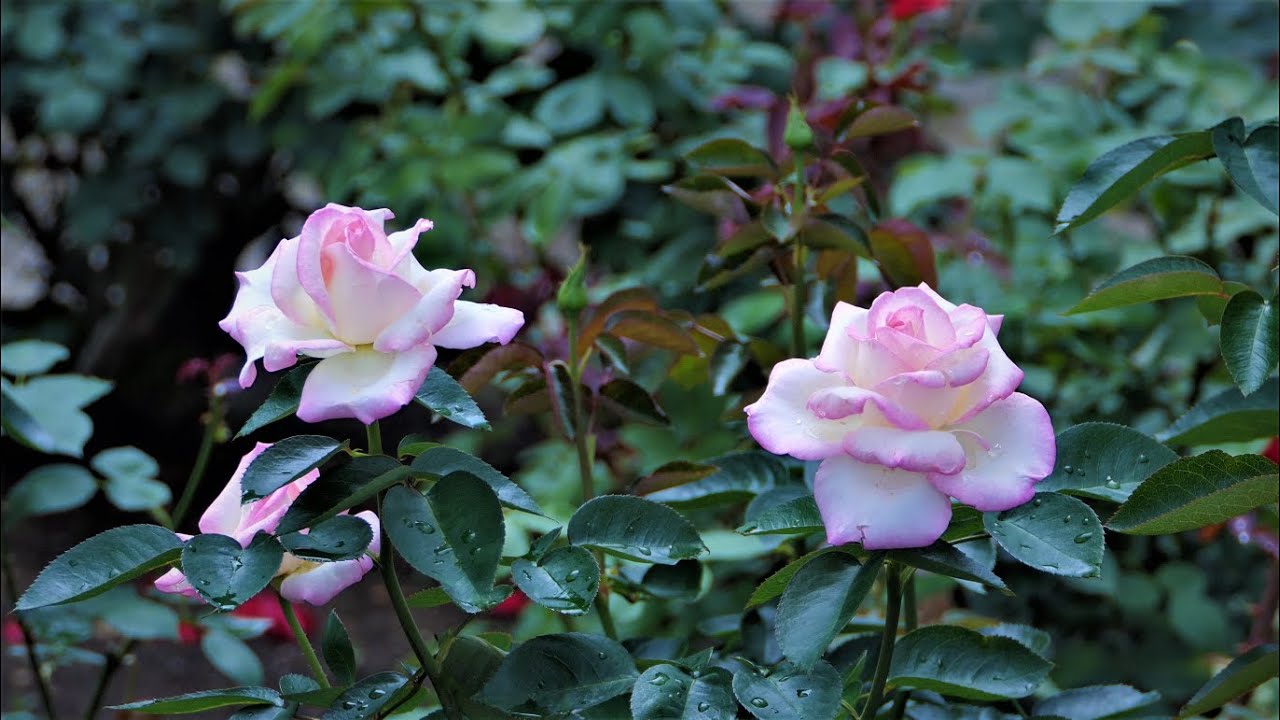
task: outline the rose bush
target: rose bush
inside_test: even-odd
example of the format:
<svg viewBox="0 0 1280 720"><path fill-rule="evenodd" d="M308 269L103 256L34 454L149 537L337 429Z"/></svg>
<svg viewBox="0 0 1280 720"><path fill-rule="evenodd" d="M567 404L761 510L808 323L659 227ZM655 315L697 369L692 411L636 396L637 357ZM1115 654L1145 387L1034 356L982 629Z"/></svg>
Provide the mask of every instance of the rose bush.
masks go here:
<svg viewBox="0 0 1280 720"><path fill-rule="evenodd" d="M881 294L867 310L843 302L836 305L826 338L818 358L785 360L774 367L762 398L746 408L750 432L766 450L804 460L822 460L814 479L814 492L831 545L860 541L868 550L927 546L941 536L951 517L951 497L983 511L1004 510L1023 504L1033 496L1035 483L1053 471L1056 441L1047 411L1038 401L1015 391L1024 373L1005 355L996 338L1003 318L969 305L955 306L923 284Z"/></svg>
<svg viewBox="0 0 1280 720"><path fill-rule="evenodd" d="M202 533L215 533L230 536L246 548L258 533L273 533L294 501L320 474L315 469L263 498L242 504L241 481L248 466L269 447L271 443L257 443L254 449L244 456L228 483L201 517L197 525ZM322 563L305 560L286 552L276 575L284 577L279 584L279 594L291 601L323 606L343 590L359 581L374 566L370 555L380 551L380 525L378 517L370 510L355 514L371 526L372 538L367 553L355 559ZM199 596L180 569L173 568L155 581L155 587L162 592ZM179 533L184 542L192 536Z"/></svg>
<svg viewBox="0 0 1280 720"><path fill-rule="evenodd" d="M258 359L269 372L293 366L299 355L322 359L306 379L297 416L308 423L337 418L355 418L366 424L390 415L410 402L436 359L437 347L467 349L489 342L508 343L524 323L522 312L507 307L457 300L463 289L475 286L472 270L424 269L412 253L420 233L430 230L433 223L422 218L409 229L386 234L382 224L394 215L386 208L369 211L330 203L307 218L298 237L283 240L260 269L239 273L240 288L232 309L219 325L244 347L248 358L239 376L242 387L253 385Z"/></svg>

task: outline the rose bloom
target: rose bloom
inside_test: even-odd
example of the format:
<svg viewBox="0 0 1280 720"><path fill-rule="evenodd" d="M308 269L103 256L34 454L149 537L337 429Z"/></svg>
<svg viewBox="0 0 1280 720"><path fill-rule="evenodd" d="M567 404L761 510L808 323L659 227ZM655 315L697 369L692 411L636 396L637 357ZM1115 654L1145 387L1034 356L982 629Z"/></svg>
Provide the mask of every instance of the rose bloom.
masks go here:
<svg viewBox="0 0 1280 720"><path fill-rule="evenodd" d="M259 532L273 533L293 502L320 474L314 470L263 498L242 504L241 480L249 464L272 444L258 443L254 449L244 457L227 485L200 518L198 525L201 532L228 535L246 548ZM366 554L354 559L334 562L312 562L286 552L275 577L284 576L279 587L280 592L287 600L320 605L327 603L343 590L359 581L374 566L369 554L380 552L380 522L373 512L365 511L355 514L371 526L373 537ZM195 596L199 595L178 568L173 568L154 582L159 591ZM179 534L184 541L192 536Z"/></svg>
<svg viewBox="0 0 1280 720"><path fill-rule="evenodd" d="M266 370L277 371L294 365L299 355L321 359L305 381L297 416L308 423L335 418L355 418L367 424L392 414L411 401L435 361L438 347L464 349L490 342L508 343L523 324L523 314L511 308L457 300L464 288L475 286L472 270L424 270L412 253L419 234L432 228L432 222L422 219L408 229L386 235L382 223L393 216L389 209L367 210L330 204L308 216L298 237L283 240L261 268L236 274L241 284L230 314L218 324L244 347L248 357L239 378L243 388L256 380L256 361L261 359Z"/></svg>
<svg viewBox="0 0 1280 720"><path fill-rule="evenodd" d="M1015 391L1024 374L1005 354L995 338L1003 318L969 305L955 306L924 284L881 294L867 310L838 302L820 355L813 360L789 359L775 365L761 399L746 408L750 432L766 450L804 460L822 460L814 479L814 493L831 545L858 542L869 550L927 546L939 538L951 520L951 497L982 511L1006 510L1026 502L1034 495L1034 484L1052 472L1057 447L1047 410L1036 400Z"/></svg>
<svg viewBox="0 0 1280 720"><path fill-rule="evenodd" d="M910 19L918 15L923 14L947 7L950 0L889 0L889 14L894 20L901 21Z"/></svg>

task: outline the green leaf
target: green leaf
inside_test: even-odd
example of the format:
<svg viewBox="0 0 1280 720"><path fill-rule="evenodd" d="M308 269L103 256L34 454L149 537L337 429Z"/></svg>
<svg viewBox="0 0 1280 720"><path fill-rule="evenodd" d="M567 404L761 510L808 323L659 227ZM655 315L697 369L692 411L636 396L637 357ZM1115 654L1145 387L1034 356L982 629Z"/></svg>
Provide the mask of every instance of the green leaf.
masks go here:
<svg viewBox="0 0 1280 720"><path fill-rule="evenodd" d="M755 588L744 609L748 610L752 608L763 604L782 594L797 572L808 563L820 556L835 552L847 552L843 547L827 547L813 551L794 560L765 579Z"/></svg>
<svg viewBox="0 0 1280 720"><path fill-rule="evenodd" d="M6 523L25 517L53 514L80 507L92 499L98 488L97 482L92 473L80 466L67 463L57 463L39 467L31 471L11 487L5 498Z"/></svg>
<svg viewBox="0 0 1280 720"><path fill-rule="evenodd" d="M716 472L698 479L649 493L647 499L683 508L694 508L735 502L753 497L779 484L787 482L788 474L785 466L776 456L759 452L745 452L727 455L705 462L718 468Z"/></svg>
<svg viewBox="0 0 1280 720"><path fill-rule="evenodd" d="M946 542L939 541L925 548L891 551L890 558L898 562L920 569L954 578L983 584L1007 594L1012 594L1002 580L994 573L992 568L983 564Z"/></svg>
<svg viewBox="0 0 1280 720"><path fill-rule="evenodd" d="M1222 295L1201 295L1196 297L1197 307L1210 326L1219 324L1228 303L1233 296L1241 292L1252 289L1247 285L1232 281L1223 281Z"/></svg>
<svg viewBox="0 0 1280 720"><path fill-rule="evenodd" d="M638 675L632 658L620 644L606 637L582 633L564 633L536 637L514 648L503 660L497 671L485 686L480 700L507 711L555 714L587 709L622 694L632 687Z"/></svg>
<svg viewBox="0 0 1280 720"><path fill-rule="evenodd" d="M347 685L354 682L357 668L353 643L335 608L331 611L326 620L321 639L321 651L326 664L341 685Z"/></svg>
<svg viewBox="0 0 1280 720"><path fill-rule="evenodd" d="M883 560L883 554L873 554L864 565L846 553L829 553L816 558L798 570L784 591L777 612L775 634L783 655L802 668L809 668L822 657L831 641L848 624L874 583Z"/></svg>
<svg viewBox="0 0 1280 720"><path fill-rule="evenodd" d="M1280 380L1273 378L1266 381L1260 389L1246 397L1234 387L1197 404L1167 429L1156 436L1163 442L1190 445L1208 445L1268 438L1280 434Z"/></svg>
<svg viewBox="0 0 1280 720"><path fill-rule="evenodd" d="M269 424L293 415L299 407L302 392L306 379L317 363L306 363L292 369L281 377L266 400L254 411L236 434L236 438L244 437Z"/></svg>
<svg viewBox="0 0 1280 720"><path fill-rule="evenodd" d="M317 562L329 562L349 560L362 556L372 541L373 535L371 526L365 519L349 515L338 515L323 522L313 525L306 534L299 532L282 535L278 538L285 549L301 559Z"/></svg>
<svg viewBox="0 0 1280 720"><path fill-rule="evenodd" d="M700 355L699 348L688 332L675 322L651 311L639 310L622 310L613 314L606 325L606 330L616 336L628 339L657 348L688 355Z"/></svg>
<svg viewBox="0 0 1280 720"><path fill-rule="evenodd" d="M1012 639L1046 660L1049 659L1049 653L1052 643L1052 638L1047 632L1025 625L1005 623L979 628L978 631L981 635L989 637L1002 637Z"/></svg>
<svg viewBox="0 0 1280 720"><path fill-rule="evenodd" d="M234 539L224 535L208 533L197 535L187 542L182 552L182 570L193 588L207 601L221 611L233 610L263 590L275 575L280 566L284 551L279 541L267 534L259 532L245 549Z"/></svg>
<svg viewBox="0 0 1280 720"><path fill-rule="evenodd" d="M1258 686L1267 680L1276 677L1280 668L1278 661L1280 646L1269 644L1255 647L1233 660L1198 691L1178 713L1179 719L1199 715L1222 706Z"/></svg>
<svg viewBox="0 0 1280 720"><path fill-rule="evenodd" d="M550 405L551 414L556 424L566 439L571 441L575 438L577 430L576 423L578 419L574 408L573 383L572 374L563 360L554 360L544 365L544 386ZM590 397L589 390L581 392L584 400ZM520 391L519 389L508 398L509 404Z"/></svg>
<svg viewBox="0 0 1280 720"><path fill-rule="evenodd" d="M1067 429L1057 436L1057 460L1053 473L1036 486L1042 492L1052 491L1121 503L1125 501L1137 486L1154 472L1177 459L1177 454L1152 438L1129 427L1107 423L1084 423Z"/></svg>
<svg viewBox="0 0 1280 720"><path fill-rule="evenodd" d="M1015 640L1004 637L986 637L974 631L956 626L935 625L918 629L901 638L895 647L890 670L889 684L895 687L928 690L963 699L994 700L1025 697L1035 691L1046 678L1053 665Z"/></svg>
<svg viewBox="0 0 1280 720"><path fill-rule="evenodd" d="M458 472L468 473L485 482L493 489L502 505L512 509L519 510L541 516L545 514L529 494L506 476L478 457L447 446L437 446L425 450L418 455L410 466L414 472L442 477Z"/></svg>
<svg viewBox="0 0 1280 720"><path fill-rule="evenodd" d="M1181 459L1162 468L1136 489L1131 496L1107 522L1109 528L1128 534L1149 535L1175 533L1221 522L1263 505L1278 501L1277 466L1266 458L1256 455L1230 456L1218 449L1197 456Z"/></svg>
<svg viewBox="0 0 1280 720"><path fill-rule="evenodd" d="M1035 717L1060 717L1066 720L1102 720L1128 713L1133 710L1151 705L1161 699L1158 692L1141 692L1129 686L1116 684L1092 686L1064 691L1038 702L1034 707Z"/></svg>
<svg viewBox="0 0 1280 720"><path fill-rule="evenodd" d="M750 196L743 190L726 178L710 174L696 174L683 178L676 182L662 186L663 192L689 207L718 217L743 211L743 200L749 200Z"/></svg>
<svg viewBox="0 0 1280 720"><path fill-rule="evenodd" d="M631 713L634 720L733 720L737 715L737 707L732 690L732 675L724 668L714 667L693 676L675 665L660 663L645 670L636 681L630 700Z"/></svg>
<svg viewBox="0 0 1280 720"><path fill-rule="evenodd" d="M1199 131L1185 134L1157 136L1139 139L1107 152L1089 165L1081 179L1071 188L1057 216L1055 234L1086 223L1122 201L1132 196L1157 177L1199 160L1203 160L1215 155L1209 131Z"/></svg>
<svg viewBox="0 0 1280 720"><path fill-rule="evenodd" d="M1280 130L1274 121L1260 125L1246 136L1246 128L1241 118L1231 118L1212 129L1211 135L1213 148L1233 181L1240 189L1274 214L1280 214L1280 197L1277 189L1280 184Z"/></svg>
<svg viewBox="0 0 1280 720"><path fill-rule="evenodd" d="M906 220L891 217L877 225L869 232L869 243L872 255L882 271L895 287L913 286L924 282L937 287L937 275L935 253L930 239L924 230Z"/></svg>
<svg viewBox="0 0 1280 720"><path fill-rule="evenodd" d="M485 683L492 677L502 662L506 654L482 637L462 635L456 638L449 644L447 653L442 662L442 678L465 717L480 720L502 717L501 711L472 699L484 688Z"/></svg>
<svg viewBox="0 0 1280 720"><path fill-rule="evenodd" d="M680 560L695 558L707 551L692 524L677 512L662 504L631 496L608 495L593 499L579 507L568 523L567 536L571 544L599 549L614 555L639 562L666 564L674 564Z"/></svg>
<svg viewBox="0 0 1280 720"><path fill-rule="evenodd" d="M43 375L30 379L21 386L15 386L3 379L7 397L5 415L6 431L13 429L17 438L27 438L29 445L43 452L81 457L84 446L93 432L93 423L82 409L108 393L113 383L96 378L78 375ZM13 408L14 403L25 411L25 415ZM9 417L10 413L16 413L14 418Z"/></svg>
<svg viewBox="0 0 1280 720"><path fill-rule="evenodd" d="M1223 284L1212 267L1194 258L1179 256L1165 256L1144 261L1115 274L1096 287L1091 293L1064 314L1069 315L1180 297L1202 295L1215 295L1223 293Z"/></svg>
<svg viewBox="0 0 1280 720"><path fill-rule="evenodd" d="M700 591L703 572L703 564L696 560L682 560L672 565L652 565L646 568L639 584L641 591L652 597L664 599L694 599Z"/></svg>
<svg viewBox="0 0 1280 720"><path fill-rule="evenodd" d="M39 422L22 404L7 379L0 378L0 424L5 434L22 444L42 452L53 452L57 442L54 436L42 427Z"/></svg>
<svg viewBox="0 0 1280 720"><path fill-rule="evenodd" d="M381 455L350 458L348 462L322 471L319 478L304 489L288 510L276 530L277 534L284 535L321 523L373 497L384 490L409 478L411 474L410 468L403 466L394 459Z"/></svg>
<svg viewBox="0 0 1280 720"><path fill-rule="evenodd" d="M104 491L114 506L126 511L140 511L167 505L172 498L171 489L166 485L153 479L159 474L159 466L152 457L135 447L129 446L107 449L96 455L90 463L93 468L108 478Z"/></svg>
<svg viewBox="0 0 1280 720"><path fill-rule="evenodd" d="M200 642L202 652L219 673L231 681L248 685L255 685L263 682L265 672L262 663L254 652L243 640L224 630L213 628L206 631Z"/></svg>
<svg viewBox="0 0 1280 720"><path fill-rule="evenodd" d="M738 528L738 532L749 535L770 534L807 534L822 531L824 526L814 498L810 495L787 501L766 510Z"/></svg>
<svg viewBox="0 0 1280 720"><path fill-rule="evenodd" d="M594 72L561 82L540 95L532 113L535 120L557 135L565 135L581 131L596 125L602 119L605 107L604 84L599 73Z"/></svg>
<svg viewBox="0 0 1280 720"><path fill-rule="evenodd" d="M68 349L56 343L37 339L30 339L4 344L0 349L0 371L15 377L27 377L46 373L56 365L70 357Z"/></svg>
<svg viewBox="0 0 1280 720"><path fill-rule="evenodd" d="M1235 294L1227 304L1222 316L1220 340L1223 359L1234 381L1244 395L1248 396L1260 388L1280 359L1280 308L1274 297L1270 302L1251 290Z"/></svg>
<svg viewBox="0 0 1280 720"><path fill-rule="evenodd" d="M684 157L692 172L703 172L727 176L768 177L774 175L775 169L772 161L766 153L741 140L729 138L723 138L710 141L689 152Z"/></svg>
<svg viewBox="0 0 1280 720"><path fill-rule="evenodd" d="M246 469L241 481L243 502L263 498L306 474L342 451L346 444L328 437L311 435L289 437L272 445L255 458Z"/></svg>
<svg viewBox="0 0 1280 720"><path fill-rule="evenodd" d="M409 683L409 678L394 672L381 672L362 679L343 692L333 701L323 717L327 720L364 720L371 717L378 717L380 709L397 698L397 693Z"/></svg>
<svg viewBox="0 0 1280 720"><path fill-rule="evenodd" d="M890 105L881 105L872 107L857 115L844 131L844 137L848 139L888 134L918 127L919 123L911 112L902 108Z"/></svg>
<svg viewBox="0 0 1280 720"><path fill-rule="evenodd" d="M488 484L466 473L454 473L437 482L425 496L415 490L402 486L395 486L388 491L383 504L383 525L396 549L416 570L438 581L458 606L469 613L480 612L505 598L506 592L493 587L505 534L501 507L495 494Z"/></svg>
<svg viewBox="0 0 1280 720"><path fill-rule="evenodd" d="M807 671L791 663L782 663L766 676L754 669L743 668L734 673L732 687L735 697L752 715L761 720L773 720L784 717L793 720L828 720L835 716L840 704L842 687L840 674L826 661L819 661Z"/></svg>
<svg viewBox="0 0 1280 720"><path fill-rule="evenodd" d="M416 402L445 418L468 428L490 430L491 426L480 409L468 393L457 381L441 368L437 366L432 368L414 398Z"/></svg>
<svg viewBox="0 0 1280 720"><path fill-rule="evenodd" d="M1054 493L1037 493L1032 501L1013 509L999 513L989 512L984 514L984 525L999 545L1024 564L1051 574L1073 577L1093 577L1099 573L1104 549L1103 529L1092 509L1078 499Z"/></svg>
<svg viewBox="0 0 1280 720"><path fill-rule="evenodd" d="M183 544L172 531L153 525L130 525L111 529L82 542L59 556L45 567L17 602L15 610L28 610L44 606L61 604L89 598L177 560Z"/></svg>
<svg viewBox="0 0 1280 720"><path fill-rule="evenodd" d="M196 692L175 696L145 700L119 705L110 706L109 709L121 711L133 711L149 714L183 714L207 711L231 706L256 705L284 706L284 700L277 691L264 687L238 687Z"/></svg>
<svg viewBox="0 0 1280 720"><path fill-rule="evenodd" d="M579 547L564 547L551 551L534 562L523 558L512 564L512 576L517 586L533 601L552 610L569 615L581 615L588 611L599 587L599 568L591 552Z"/></svg>
<svg viewBox="0 0 1280 720"><path fill-rule="evenodd" d="M604 405L614 410L621 418L660 425L669 424L669 419L650 394L644 388L633 382L622 378L614 378L599 388L599 397Z"/></svg>

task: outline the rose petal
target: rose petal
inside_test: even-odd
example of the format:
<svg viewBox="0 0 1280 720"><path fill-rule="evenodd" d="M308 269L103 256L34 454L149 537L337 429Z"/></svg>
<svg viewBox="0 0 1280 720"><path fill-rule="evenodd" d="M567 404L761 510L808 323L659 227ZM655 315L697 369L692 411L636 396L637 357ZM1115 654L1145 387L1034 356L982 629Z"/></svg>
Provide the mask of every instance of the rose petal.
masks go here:
<svg viewBox="0 0 1280 720"><path fill-rule="evenodd" d="M836 456L823 461L817 470L814 481L814 493L827 533L828 542L833 545L860 542L868 550L907 548L927 546L937 540L945 530L951 518L951 503L947 497L930 485L925 475L863 463L846 456Z"/></svg>
<svg viewBox="0 0 1280 720"><path fill-rule="evenodd" d="M960 348L941 356L926 366L925 370L941 372L948 387L959 387L976 381L986 370L990 354L985 348Z"/></svg>
<svg viewBox="0 0 1280 720"><path fill-rule="evenodd" d="M297 271L298 261L298 252L301 242L298 237L281 241L271 256L275 260L270 278L270 294L273 305L294 323L308 327L328 327L328 321L325 315L305 290L299 280ZM273 264L270 258L267 263Z"/></svg>
<svg viewBox="0 0 1280 720"><path fill-rule="evenodd" d="M822 388L811 394L806 407L819 418L827 420L841 420L856 415L868 414L868 403L875 412L871 413L869 418L862 418L877 424L881 417L896 427L907 429L921 430L928 429L929 425L918 415L890 398L877 392L851 386L841 386L832 388ZM849 430L857 425L848 425Z"/></svg>
<svg viewBox="0 0 1280 720"><path fill-rule="evenodd" d="M314 605L322 605L328 603L342 591L360 581L373 565L373 560L366 555L356 559L345 561L310 564L305 570L296 571L285 576L280 585L280 594L292 602L304 602Z"/></svg>
<svg viewBox="0 0 1280 720"><path fill-rule="evenodd" d="M326 283L331 310L333 335L350 345L372 344L384 330L402 318L418 305L423 296L413 285L388 271L380 268L360 256L347 243L331 243L324 249L323 254L327 269Z"/></svg>
<svg viewBox="0 0 1280 720"><path fill-rule="evenodd" d="M474 287L474 273L470 270L451 270L441 269L428 272L418 266L418 271L405 277L416 277L414 288L422 294L411 310L387 326L374 342L374 349L383 352L399 352L428 342L439 345L432 336L438 331L446 327L453 318L458 304L457 299L465 287ZM417 266L417 261L409 255L401 265L409 264Z"/></svg>
<svg viewBox="0 0 1280 720"><path fill-rule="evenodd" d="M263 266L255 270L237 273L239 287L231 311L218 325L246 349L246 361L240 374L241 387L249 387L256 379L255 361L263 358L271 344L282 339L297 342L306 342L327 339L328 335L323 329L300 325L287 317L276 305L271 293L273 273L277 267L279 248Z"/></svg>
<svg viewBox="0 0 1280 720"><path fill-rule="evenodd" d="M406 277L399 269L399 265L410 257L421 233L433 230L433 222L426 219L419 219L414 225L409 228L389 234L387 238L393 253L391 262L385 266L395 269L397 276Z"/></svg>
<svg viewBox="0 0 1280 720"><path fill-rule="evenodd" d="M850 456L864 462L914 472L954 473L965 467L965 450L955 436L948 432L934 431L901 430L897 428L863 426L852 431L843 439L843 447Z"/></svg>
<svg viewBox="0 0 1280 720"><path fill-rule="evenodd" d="M524 324L524 314L518 310L498 305L458 301L454 305L454 315L447 325L432 335L431 340L434 345L452 349L468 349L486 343L494 342L505 345L512 339Z"/></svg>
<svg viewBox="0 0 1280 720"><path fill-rule="evenodd" d="M183 573L177 568L172 568L154 581L154 587L161 592L179 594L192 597L199 597L198 593L191 585Z"/></svg>
<svg viewBox="0 0 1280 720"><path fill-rule="evenodd" d="M841 438L857 424L828 420L815 414L808 406L809 398L820 391L842 388L845 381L842 374L818 370L812 361L800 359L789 359L776 364L772 369L764 394L754 403L744 409L748 417L748 429L757 442L768 451L778 454L787 454L802 460L822 459L841 453ZM862 418L854 418L860 423Z"/></svg>
<svg viewBox="0 0 1280 720"><path fill-rule="evenodd" d="M857 346L854 341L855 337L865 338L867 334L866 321L867 310L842 302L837 302L833 310L829 328L819 355L813 360L820 370L848 372L848 368L852 366L851 359L856 356Z"/></svg>
<svg viewBox="0 0 1280 720"><path fill-rule="evenodd" d="M359 350L322 360L305 380L297 416L306 423L338 418L355 418L366 424L393 414L412 400L435 360L437 351L430 345L424 345L399 353L381 353L371 350Z"/></svg>
<svg viewBox="0 0 1280 720"><path fill-rule="evenodd" d="M964 386L965 392L958 395L956 403L951 409L952 422L961 422L974 417L995 402L1010 396L1023 380L1024 373L1007 355L1001 347L993 331L988 329L974 348L985 350L988 354L987 367L979 378L972 383Z"/></svg>
<svg viewBox="0 0 1280 720"><path fill-rule="evenodd" d="M934 296L918 288L907 287L891 292L882 293L872 304L867 317L868 326L877 337L883 331L893 329L915 339L928 346L941 349L949 349L955 342L955 332L948 313L934 300Z"/></svg>
<svg viewBox="0 0 1280 720"><path fill-rule="evenodd" d="M272 444L258 442L241 460L227 484L198 520L198 527L202 533L213 533L227 535L232 535L240 525L243 512L241 482L244 474L250 464Z"/></svg>
<svg viewBox="0 0 1280 720"><path fill-rule="evenodd" d="M1056 453L1055 437L1049 415L1041 403L1021 393L1014 393L988 407L977 416L950 429L963 431L957 435L967 451L967 463L962 470L953 474L932 473L928 479L939 490L981 511L1007 510L1027 502L1035 494L1034 485L1053 471ZM982 439L980 443L967 437L967 433L973 433Z"/></svg>

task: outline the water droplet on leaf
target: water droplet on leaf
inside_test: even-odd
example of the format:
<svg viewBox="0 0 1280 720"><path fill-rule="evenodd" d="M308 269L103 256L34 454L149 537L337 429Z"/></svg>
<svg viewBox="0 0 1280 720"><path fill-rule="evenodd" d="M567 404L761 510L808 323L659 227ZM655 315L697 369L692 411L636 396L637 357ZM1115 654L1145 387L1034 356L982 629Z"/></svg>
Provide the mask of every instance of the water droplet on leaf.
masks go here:
<svg viewBox="0 0 1280 720"><path fill-rule="evenodd" d="M1075 544L1083 544L1089 541L1093 537L1093 533L1089 532L1079 533L1074 539Z"/></svg>
<svg viewBox="0 0 1280 720"><path fill-rule="evenodd" d="M761 697L757 697L750 700L751 705L758 708L763 708L768 707L769 704L768 701Z"/></svg>

